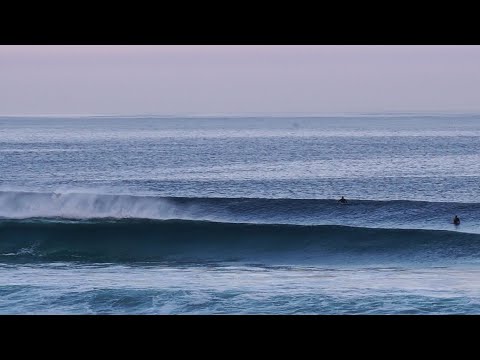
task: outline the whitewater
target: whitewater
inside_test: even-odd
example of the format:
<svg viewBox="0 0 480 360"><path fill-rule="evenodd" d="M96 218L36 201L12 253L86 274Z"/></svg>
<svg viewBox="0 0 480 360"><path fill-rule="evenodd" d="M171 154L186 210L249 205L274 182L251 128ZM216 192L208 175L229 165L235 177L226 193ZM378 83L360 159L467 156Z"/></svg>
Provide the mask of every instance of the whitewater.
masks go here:
<svg viewBox="0 0 480 360"><path fill-rule="evenodd" d="M480 195L480 114L361 114L357 116L212 118L100 117L0 117L0 314L60 314L398 314L479 313ZM337 202L341 195L350 200L346 206ZM459 226L451 224L454 214L462 220Z"/></svg>

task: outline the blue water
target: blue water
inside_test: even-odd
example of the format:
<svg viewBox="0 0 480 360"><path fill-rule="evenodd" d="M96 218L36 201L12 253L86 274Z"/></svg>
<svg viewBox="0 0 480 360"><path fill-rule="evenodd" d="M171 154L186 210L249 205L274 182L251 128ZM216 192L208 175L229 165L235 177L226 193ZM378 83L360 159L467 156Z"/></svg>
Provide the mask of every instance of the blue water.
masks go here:
<svg viewBox="0 0 480 360"><path fill-rule="evenodd" d="M286 118L259 117L255 118L57 117L0 117L0 314L67 314L76 313L150 314L391 314L480 313L480 118L480 114L361 114L353 116ZM344 195L350 202L344 206L335 200ZM463 220L459 227L452 224L454 214Z"/></svg>

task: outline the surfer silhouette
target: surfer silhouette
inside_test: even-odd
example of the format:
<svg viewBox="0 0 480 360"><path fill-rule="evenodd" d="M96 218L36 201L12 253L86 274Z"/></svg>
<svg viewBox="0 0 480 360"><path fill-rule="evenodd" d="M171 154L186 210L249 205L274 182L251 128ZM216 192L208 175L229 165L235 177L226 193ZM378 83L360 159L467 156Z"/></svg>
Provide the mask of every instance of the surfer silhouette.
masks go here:
<svg viewBox="0 0 480 360"><path fill-rule="evenodd" d="M344 197L343 195L340 200L337 201L341 203L343 204L346 204L347 202L347 201Z"/></svg>
<svg viewBox="0 0 480 360"><path fill-rule="evenodd" d="M459 225L460 224L460 220L458 216L456 214L453 220L453 224L455 225Z"/></svg>

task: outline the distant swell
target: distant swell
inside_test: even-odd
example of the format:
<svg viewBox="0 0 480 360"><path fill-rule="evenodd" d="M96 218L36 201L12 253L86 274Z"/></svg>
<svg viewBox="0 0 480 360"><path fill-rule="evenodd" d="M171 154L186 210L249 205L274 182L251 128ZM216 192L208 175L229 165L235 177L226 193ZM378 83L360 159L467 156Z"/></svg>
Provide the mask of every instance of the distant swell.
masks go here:
<svg viewBox="0 0 480 360"><path fill-rule="evenodd" d="M453 261L460 258L474 260L480 256L480 235L445 231L357 228L341 226L307 226L272 224L246 224L193 221L111 220L82 221L36 220L0 220L0 260L4 262L33 261L135 262L148 261L204 262L213 261L240 261L270 263L333 263L354 264L358 262L387 262L409 261L420 262Z"/></svg>

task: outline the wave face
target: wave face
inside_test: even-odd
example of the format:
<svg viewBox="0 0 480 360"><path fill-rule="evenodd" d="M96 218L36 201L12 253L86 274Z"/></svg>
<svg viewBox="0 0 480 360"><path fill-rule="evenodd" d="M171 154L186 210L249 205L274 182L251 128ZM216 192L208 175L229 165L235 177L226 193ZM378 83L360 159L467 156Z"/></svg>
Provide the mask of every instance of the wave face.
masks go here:
<svg viewBox="0 0 480 360"><path fill-rule="evenodd" d="M2 191L0 197L0 259L5 262L44 261L127 262L158 261L192 262L199 263L213 261L242 261L258 263L297 263L332 264L416 262L414 263L464 260L473 261L480 253L479 215L480 204L403 201L379 201L351 200L347 206L330 199L197 198L97 194L93 193L45 193ZM456 229L450 222L452 214L459 214L463 222Z"/></svg>
<svg viewBox="0 0 480 360"><path fill-rule="evenodd" d="M472 233L480 233L480 203L431 202L415 201L383 201L351 200L348 205L342 205L331 199L274 199L252 198L194 198L99 194L91 193L38 193L30 192L0 191L0 218L11 219L45 218L90 219L110 218L121 219L125 218L163 220L175 219L190 220L202 220L222 222L312 225L343 225L359 227L412 228L436 230L453 230ZM455 228L450 222L455 213L462 219L462 226Z"/></svg>
<svg viewBox="0 0 480 360"><path fill-rule="evenodd" d="M94 221L2 220L0 224L0 260L4 262L43 261L118 262L172 261L179 262L240 261L258 263L297 263L330 264L336 263L351 264L361 263L436 262L443 261L454 262L459 259L475 261L480 255L480 235L445 231L355 228L340 226L301 226L297 225L220 223L200 221L105 220Z"/></svg>

